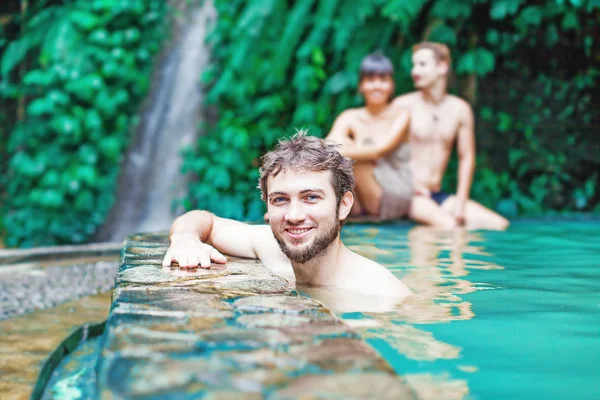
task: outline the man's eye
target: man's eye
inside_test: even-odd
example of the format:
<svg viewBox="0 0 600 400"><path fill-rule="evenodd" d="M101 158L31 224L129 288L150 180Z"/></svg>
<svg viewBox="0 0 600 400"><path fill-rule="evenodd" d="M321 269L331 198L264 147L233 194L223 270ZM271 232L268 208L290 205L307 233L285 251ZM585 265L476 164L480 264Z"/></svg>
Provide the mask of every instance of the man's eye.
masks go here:
<svg viewBox="0 0 600 400"><path fill-rule="evenodd" d="M287 200L285 199L287 198L281 197L277 197L272 200L273 203L281 203Z"/></svg>
<svg viewBox="0 0 600 400"><path fill-rule="evenodd" d="M317 195L312 194L314 195L309 195L305 198L309 201L315 201L319 200L320 197Z"/></svg>

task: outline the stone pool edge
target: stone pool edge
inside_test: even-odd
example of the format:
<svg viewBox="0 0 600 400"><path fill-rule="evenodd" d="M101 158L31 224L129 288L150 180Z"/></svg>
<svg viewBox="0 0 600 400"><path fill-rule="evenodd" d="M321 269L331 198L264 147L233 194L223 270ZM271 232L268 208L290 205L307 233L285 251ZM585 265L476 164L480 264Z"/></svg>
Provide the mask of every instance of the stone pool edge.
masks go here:
<svg viewBox="0 0 600 400"><path fill-rule="evenodd" d="M292 398L327 394L342 397L363 392L365 397L386 399L413 398L414 394L383 358L355 332L318 301L298 294L285 279L273 274L258 260L230 258L226 266L216 266L208 270L200 269L192 272L175 269L163 269L160 262L169 245L166 235L144 234L130 236L125 242L113 292L111 311L106 324L103 346L96 366L99 398L121 398L158 395L238 395L274 398Z"/></svg>

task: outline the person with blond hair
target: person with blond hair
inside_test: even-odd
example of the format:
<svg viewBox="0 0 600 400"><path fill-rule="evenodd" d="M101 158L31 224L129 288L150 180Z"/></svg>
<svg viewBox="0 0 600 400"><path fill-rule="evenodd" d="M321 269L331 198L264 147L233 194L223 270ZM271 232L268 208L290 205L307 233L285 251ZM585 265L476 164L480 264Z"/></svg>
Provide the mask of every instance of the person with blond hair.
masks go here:
<svg viewBox="0 0 600 400"><path fill-rule="evenodd" d="M448 77L451 67L451 56L448 47L442 44L423 41L412 48L412 68L411 73L416 91L399 96L392 101L392 106L407 109L410 113L410 122L408 134L411 151L410 168L414 182L415 190L408 213L410 219L428 225L446 228L464 226L470 229L481 229L502 230L507 228L509 224L508 220L493 211L470 199L470 192L476 161L473 111L469 103L461 98L447 93ZM455 142L458 154L458 183L455 195L440 191L442 182Z"/></svg>

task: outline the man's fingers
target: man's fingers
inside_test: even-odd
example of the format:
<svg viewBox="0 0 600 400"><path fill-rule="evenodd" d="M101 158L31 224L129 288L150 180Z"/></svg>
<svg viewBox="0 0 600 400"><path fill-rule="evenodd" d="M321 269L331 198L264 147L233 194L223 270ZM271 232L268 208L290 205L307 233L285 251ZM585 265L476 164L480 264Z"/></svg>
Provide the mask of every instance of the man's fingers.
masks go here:
<svg viewBox="0 0 600 400"><path fill-rule="evenodd" d="M168 250L163 260L162 265L164 267L168 267L171 265L172 259L172 255L170 251L171 250Z"/></svg>
<svg viewBox="0 0 600 400"><path fill-rule="evenodd" d="M215 249L213 247L213 250L211 254L211 258L213 262L221 264L223 264L227 262L227 260L225 256Z"/></svg>
<svg viewBox="0 0 600 400"><path fill-rule="evenodd" d="M205 268L210 268L211 262L209 255L205 253L204 253L200 255L200 267Z"/></svg>

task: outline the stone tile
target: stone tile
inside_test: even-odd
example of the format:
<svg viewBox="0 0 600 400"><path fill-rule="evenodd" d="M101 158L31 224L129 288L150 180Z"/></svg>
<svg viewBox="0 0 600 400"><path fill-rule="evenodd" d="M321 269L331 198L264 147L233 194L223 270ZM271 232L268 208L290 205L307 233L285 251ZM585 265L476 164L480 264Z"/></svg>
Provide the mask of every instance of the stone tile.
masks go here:
<svg viewBox="0 0 600 400"><path fill-rule="evenodd" d="M141 257L164 257L168 249L168 245L158 246L148 246L134 245L128 244L130 245L125 246L122 254L126 257L131 255Z"/></svg>
<svg viewBox="0 0 600 400"><path fill-rule="evenodd" d="M385 373L370 372L356 373L325 375L306 375L295 380L286 388L277 392L272 398L280 400L289 399L322 399L326 398L353 399L374 399L383 400L414 399L415 395L410 389L407 384L402 381L400 377Z"/></svg>
<svg viewBox="0 0 600 400"><path fill-rule="evenodd" d="M234 307L241 312L251 312L249 313L261 312L282 313L296 315L316 312L319 311L325 311L325 309L319 301L306 297L289 295L281 296L269 296L260 295L256 296L252 296L240 299L234 302Z"/></svg>
<svg viewBox="0 0 600 400"><path fill-rule="evenodd" d="M163 270L161 266L145 265L141 265L134 268L123 270L118 272L116 280L117 284L129 283L140 284L152 284L176 281L177 277L169 274Z"/></svg>
<svg viewBox="0 0 600 400"><path fill-rule="evenodd" d="M311 323L311 317L308 316L277 314L250 314L248 315L243 315L237 318L236 323L239 325L250 328L266 328L268 327L275 328L305 325Z"/></svg>
<svg viewBox="0 0 600 400"><path fill-rule="evenodd" d="M177 267L163 268L161 264L166 245L160 235L136 235L127 241L113 296L113 307L107 325L104 345L97 368L100 398L194 398L227 399L278 398L408 398L412 395L383 359L354 332L346 326L319 301L299 295L288 281L276 275L256 260L229 258L227 265L214 265L209 269L181 269Z"/></svg>

